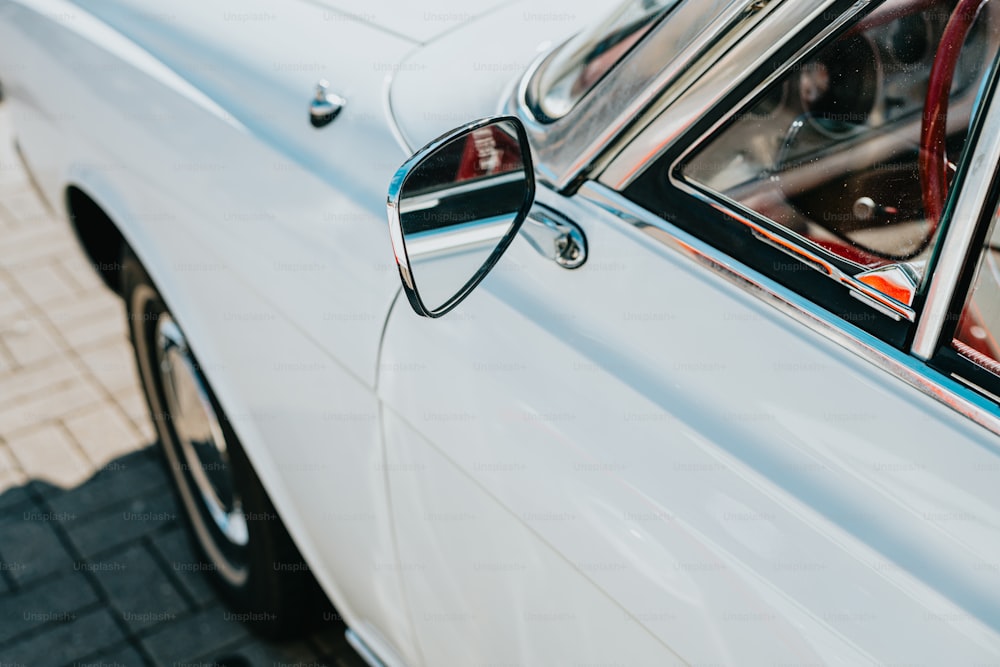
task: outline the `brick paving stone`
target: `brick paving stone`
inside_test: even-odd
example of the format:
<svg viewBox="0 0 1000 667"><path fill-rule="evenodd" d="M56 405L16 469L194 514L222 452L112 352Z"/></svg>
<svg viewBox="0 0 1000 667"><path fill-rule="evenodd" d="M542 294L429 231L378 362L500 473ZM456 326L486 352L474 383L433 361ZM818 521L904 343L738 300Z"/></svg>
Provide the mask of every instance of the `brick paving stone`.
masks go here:
<svg viewBox="0 0 1000 667"><path fill-rule="evenodd" d="M86 256L82 252L68 253L58 258L61 267L77 286L79 293L88 293L105 289L105 284Z"/></svg>
<svg viewBox="0 0 1000 667"><path fill-rule="evenodd" d="M83 377L66 356L61 355L26 368L20 368L15 372L0 374L0 408L7 406L27 398L31 398L64 385L80 382Z"/></svg>
<svg viewBox="0 0 1000 667"><path fill-rule="evenodd" d="M107 290L93 292L81 298L75 297L67 301L47 306L45 310L47 318L59 331L62 337L76 350L81 350L89 346L94 347L109 341L123 342L127 337L126 321L124 307L120 299Z"/></svg>
<svg viewBox="0 0 1000 667"><path fill-rule="evenodd" d="M62 428L52 424L46 424L40 427L28 430L10 437L7 441L9 449L25 474L33 478L67 488L80 484L90 476L94 468Z"/></svg>
<svg viewBox="0 0 1000 667"><path fill-rule="evenodd" d="M56 272L69 282L75 292L81 297L93 293L99 292L104 288L104 284L97 274L95 269L88 268L91 266L82 248L78 247L78 252L74 255L83 263L78 263L71 269L70 257L69 253L53 257L51 261ZM96 283L92 283L86 278L96 279ZM57 224L62 225L61 220Z"/></svg>
<svg viewBox="0 0 1000 667"><path fill-rule="evenodd" d="M17 512L5 512L0 519L0 558L4 563L11 578L20 585L44 575L71 570L74 562L57 535L58 526L51 513L32 503L19 507Z"/></svg>
<svg viewBox="0 0 1000 667"><path fill-rule="evenodd" d="M145 444L142 437L118 409L116 405L107 403L99 403L76 415L64 419L65 426L93 464L98 467L103 466L123 455L140 448Z"/></svg>
<svg viewBox="0 0 1000 667"><path fill-rule="evenodd" d="M26 225L0 236L0 266L6 270L32 262L65 254L79 252L76 242L64 225Z"/></svg>
<svg viewBox="0 0 1000 667"><path fill-rule="evenodd" d="M73 414L102 400L102 394L84 381L80 381L56 387L20 402L0 407L0 433L9 443L26 432L34 431L33 427L39 424L51 426L51 422L59 418ZM33 474L35 469L29 470L25 468L26 473ZM24 464L16 450L14 455Z"/></svg>
<svg viewBox="0 0 1000 667"><path fill-rule="evenodd" d="M88 349L80 354L82 361L98 381L111 393L124 392L135 388L138 381L137 371L131 347L119 341L114 341L92 348Z"/></svg>
<svg viewBox="0 0 1000 667"><path fill-rule="evenodd" d="M171 530L159 533L152 538L153 546L189 598L198 606L205 606L216 599L216 595L209 582L204 571L205 565L195 555L187 532L182 526Z"/></svg>
<svg viewBox="0 0 1000 667"><path fill-rule="evenodd" d="M110 566L95 569L94 573L102 588L108 594L111 604L132 632L146 630L164 622L174 621L186 611L185 601L166 574L159 566L145 545L138 544L103 559Z"/></svg>
<svg viewBox="0 0 1000 667"><path fill-rule="evenodd" d="M6 279L0 278L0 322L6 322L19 315L27 310L27 306L22 298L17 291L13 289Z"/></svg>
<svg viewBox="0 0 1000 667"><path fill-rule="evenodd" d="M16 637L35 631L49 623L71 621L82 609L99 603L99 597L83 572L72 569L66 573L45 579L28 589L18 591L7 596L0 597L0 655L4 654L3 646Z"/></svg>
<svg viewBox="0 0 1000 667"><path fill-rule="evenodd" d="M149 408L144 394L138 387L138 378L133 388L122 392L117 392L114 396L115 400L126 415L138 429L145 442L152 444L158 441L158 437L151 419Z"/></svg>
<svg viewBox="0 0 1000 667"><path fill-rule="evenodd" d="M134 498L125 504L110 508L88 519L74 522L66 528L70 538L83 557L88 558L144 536L178 520L178 510L171 494L165 493L162 488L143 496Z"/></svg>
<svg viewBox="0 0 1000 667"><path fill-rule="evenodd" d="M28 491L27 485L22 485L9 488L0 493L0 513L5 514L16 510L20 510L20 506L31 503L32 499Z"/></svg>
<svg viewBox="0 0 1000 667"><path fill-rule="evenodd" d="M42 633L4 648L3 653L3 660L8 663L20 663L28 667L64 667L72 663L82 655L93 653L123 643L126 638L107 609L98 609L65 623L60 623Z"/></svg>
<svg viewBox="0 0 1000 667"><path fill-rule="evenodd" d="M7 182L3 179L3 156L0 154L0 226L6 227L10 233L14 233L20 224L13 215L7 210L3 204L4 197L15 194L21 190L21 187Z"/></svg>
<svg viewBox="0 0 1000 667"><path fill-rule="evenodd" d="M39 316L25 314L6 321L0 325L0 339L18 364L22 366L29 366L38 362L61 356L65 349L61 343L53 337L46 325Z"/></svg>
<svg viewBox="0 0 1000 667"><path fill-rule="evenodd" d="M161 492L170 495L169 480L157 453L144 449L119 458L100 468L97 473L83 484L67 490L56 491L46 500L54 512L72 512L82 520L102 511L119 508L139 493Z"/></svg>
<svg viewBox="0 0 1000 667"><path fill-rule="evenodd" d="M78 286L52 261L37 261L12 269L11 274L22 290L33 303L42 305L50 302L72 297L78 292Z"/></svg>
<svg viewBox="0 0 1000 667"><path fill-rule="evenodd" d="M27 481L27 477L8 449L6 445L0 442L0 510L9 503L9 499L5 501L4 497L9 489L23 488Z"/></svg>
<svg viewBox="0 0 1000 667"><path fill-rule="evenodd" d="M304 665L317 665L320 657L313 647L303 640L277 643L269 642L255 638L244 644L239 644L222 652L228 655L241 657L254 667L272 667L280 664L287 665L295 664ZM199 661L210 662L215 656L208 654L199 657Z"/></svg>
<svg viewBox="0 0 1000 667"><path fill-rule="evenodd" d="M164 628L142 638L142 644L153 658L155 663L163 667L173 667L176 663L197 661L199 657L222 651L236 642L249 636L247 628L222 607L215 607L201 611L171 624L167 624Z"/></svg>
<svg viewBox="0 0 1000 667"><path fill-rule="evenodd" d="M72 667L144 667L148 664L136 649L129 645L113 648L104 652L83 657L73 662Z"/></svg>

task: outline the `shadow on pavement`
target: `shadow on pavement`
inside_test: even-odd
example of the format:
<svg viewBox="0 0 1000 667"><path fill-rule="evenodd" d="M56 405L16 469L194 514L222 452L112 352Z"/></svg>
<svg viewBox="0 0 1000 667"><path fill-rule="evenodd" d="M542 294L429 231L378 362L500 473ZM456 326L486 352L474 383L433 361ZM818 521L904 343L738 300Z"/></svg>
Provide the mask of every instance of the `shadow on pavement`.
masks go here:
<svg viewBox="0 0 1000 667"><path fill-rule="evenodd" d="M0 493L0 654L6 667L43 667L49 665L158 665L177 667L296 665L358 667L364 664L345 641L341 619L331 612L328 627L303 640L275 645L255 637L217 598L189 544L182 517L155 445L114 459L81 485L66 489L35 480Z"/></svg>

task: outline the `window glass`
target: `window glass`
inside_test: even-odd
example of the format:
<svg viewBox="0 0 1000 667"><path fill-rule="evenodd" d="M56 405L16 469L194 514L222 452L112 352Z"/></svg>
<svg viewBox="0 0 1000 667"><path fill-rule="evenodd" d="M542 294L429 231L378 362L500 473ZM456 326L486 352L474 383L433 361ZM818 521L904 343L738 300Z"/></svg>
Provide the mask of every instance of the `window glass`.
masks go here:
<svg viewBox="0 0 1000 667"><path fill-rule="evenodd" d="M1000 302L1000 228L994 218L994 226L985 246L973 287L961 314L951 347L961 356L1000 377Z"/></svg>
<svg viewBox="0 0 1000 667"><path fill-rule="evenodd" d="M961 155L982 83L1000 43L1000 7L997 3L913 0L891 0L858 22L834 42L775 79L746 111L735 116L724 128L699 148L681 169L685 177L781 225L805 247L830 253L847 265L854 276L891 266L896 275L920 280L938 228L950 180Z"/></svg>
<svg viewBox="0 0 1000 667"><path fill-rule="evenodd" d="M542 74L539 83L541 93L537 104L543 115L553 120L565 116L576 104L650 29L662 14L677 4L679 0L628 0L615 8L605 19L576 36L562 47Z"/></svg>

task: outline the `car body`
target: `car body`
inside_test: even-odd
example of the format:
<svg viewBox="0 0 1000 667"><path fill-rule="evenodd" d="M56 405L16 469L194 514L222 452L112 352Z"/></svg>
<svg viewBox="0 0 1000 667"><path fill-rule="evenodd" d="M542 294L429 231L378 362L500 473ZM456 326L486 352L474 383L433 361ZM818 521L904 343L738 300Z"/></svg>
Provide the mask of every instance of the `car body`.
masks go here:
<svg viewBox="0 0 1000 667"><path fill-rule="evenodd" d="M997 315L991 236L997 205L1000 117L993 57L1000 14L995 3L976 3L976 28L949 34L971 3L911 1L636 2L602 20L607 9L554 1L352 5L338 0L151 3L138 0L1 0L0 72L23 159L45 200L69 218L99 271L116 286L126 245L169 308L175 349L193 348L191 376L212 386L198 395L236 436L300 554L373 665L990 664L1000 659L1000 423L991 332ZM386 191L398 167L416 148L468 121L501 114L526 132L536 185L503 258L455 310L438 320L415 316L402 295L386 217ZM966 44L949 77L934 79L938 47L957 33ZM568 268L544 243L573 234L586 260ZM441 145L419 152L397 186ZM934 177L952 186L933 195Z"/></svg>

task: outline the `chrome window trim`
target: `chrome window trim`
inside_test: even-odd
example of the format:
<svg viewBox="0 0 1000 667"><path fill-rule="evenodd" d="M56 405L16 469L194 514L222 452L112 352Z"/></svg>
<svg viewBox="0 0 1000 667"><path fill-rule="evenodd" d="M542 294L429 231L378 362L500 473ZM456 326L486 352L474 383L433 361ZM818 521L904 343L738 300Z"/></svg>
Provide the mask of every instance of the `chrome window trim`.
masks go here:
<svg viewBox="0 0 1000 667"><path fill-rule="evenodd" d="M551 60L558 47L538 58L529 68L515 94L506 107L508 113L518 116L524 124L536 156L536 169L541 180L559 191L564 191L586 174L637 120L642 118L647 107L665 93L678 95L697 80L714 59L704 57L706 53L713 53L721 46L737 42L769 15L774 7L802 4L800 0L712 0L720 6L714 12L705 6L711 0L684 0L667 12L642 40L564 116L546 124L535 117L528 103L529 89L538 79L538 74ZM676 43L686 38L691 40L678 52ZM662 62L663 53L675 53L674 57L666 63ZM825 0L817 11L821 11L837 0Z"/></svg>
<svg viewBox="0 0 1000 667"><path fill-rule="evenodd" d="M764 30L750 39L743 39L717 61L709 74L674 99L664 99L647 111L647 116L654 116L643 129L634 133L631 141L611 159L597 180L617 190L624 190L695 123L719 105L723 99L747 79L800 31L801 27L826 12L835 0L831 0L813 9L806 8L807 3L792 3L775 12ZM870 5L873 0L858 0L788 59L789 68L806 56ZM716 123L684 153L682 160L703 141L726 123L752 99L763 92L776 81L787 75L788 68L779 68L756 87L727 114Z"/></svg>
<svg viewBox="0 0 1000 667"><path fill-rule="evenodd" d="M624 55L607 70L586 90L581 91L563 112L557 115L550 115L545 110L545 99L552 90L543 90L542 83L546 73L558 56L573 46L577 46L570 59L580 55L580 47L574 43L580 36L593 30L599 26L610 31L603 34L602 39L614 33L616 29L625 28L628 24L619 22L624 16L617 11L639 0L617 0L610 4L615 7L615 11L590 24L587 28L571 36L563 42L544 50L543 54L532 65L530 75L522 78L518 83L521 87L519 100L524 103L529 118L544 125L550 125L571 114L598 84L604 78L616 69L620 63L648 37L666 17L676 9L684 0L643 0L647 2L662 2L661 6L654 11L648 11L644 17L647 21L646 25L639 29L641 35L637 42L627 49ZM618 18L609 23L608 19L616 13ZM601 33L590 33L593 37Z"/></svg>
<svg viewBox="0 0 1000 667"><path fill-rule="evenodd" d="M754 222L749 216L740 215L738 211L747 210L741 204L725 198L716 199L685 181L670 177L671 183L677 189L710 205L749 228L755 238L803 262L812 268L848 288L850 295L886 316L898 321L905 320L914 323L917 313L908 305L900 302L884 294L841 270L832 262L823 257L824 251L818 248L814 251L807 247L813 243L790 231L766 228L765 223ZM729 208L720 208L719 203L727 204Z"/></svg>
<svg viewBox="0 0 1000 667"><path fill-rule="evenodd" d="M955 183L953 187L961 188L954 210L947 220L939 256L932 274L923 311L917 325L911 353L920 359L929 360L935 355L960 278L965 269L975 231L987 207L993 181L1000 163L1000 92L995 90L986 110L986 120L974 152L970 160L966 178Z"/></svg>
<svg viewBox="0 0 1000 667"><path fill-rule="evenodd" d="M969 175L945 230L940 254L932 273L926 302L919 319L913 309L885 297L859 281L819 268L830 266L802 243L795 253L801 260L846 284L869 305L888 316L918 323L910 352L921 360L930 360L936 351L960 275L964 269L973 233L986 203L994 173L990 166L1000 164L1000 94L995 94L989 102L986 124L970 163ZM766 30L755 39L745 39L723 57L709 76L685 92L671 105L660 105L649 111L658 114L657 118L638 135L640 141L633 141L614 156L597 181L616 190L624 190L696 122L720 103L721 99L761 65L760 58L769 57L782 44L777 44L755 60L744 55L754 53L759 41L771 43ZM789 68L781 68L770 75L688 147L671 165L668 176L675 187L718 208L722 203L726 214L751 228L760 240L775 245L768 234L748 217L755 214L736 202L675 177L676 168L753 99L786 74ZM788 59L790 65L800 61L831 35L856 17L873 0L859 0ZM728 62L746 62L736 77L719 65ZM781 19L796 20L777 12L768 27L780 32Z"/></svg>
<svg viewBox="0 0 1000 667"><path fill-rule="evenodd" d="M1000 436L1000 415L996 414L994 405L964 384L931 368L923 361L913 357L817 306L806 298L742 264L737 260L635 204L616 191L598 182L588 181L579 188L575 196L608 212L739 288L869 363L995 434Z"/></svg>

